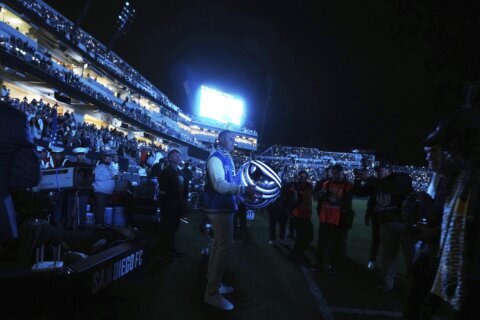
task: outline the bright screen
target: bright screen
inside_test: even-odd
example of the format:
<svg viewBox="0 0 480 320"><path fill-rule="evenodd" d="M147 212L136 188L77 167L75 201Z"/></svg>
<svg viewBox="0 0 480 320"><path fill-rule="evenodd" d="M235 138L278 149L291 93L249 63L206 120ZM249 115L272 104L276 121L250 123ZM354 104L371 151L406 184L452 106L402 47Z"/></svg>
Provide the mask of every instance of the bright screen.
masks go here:
<svg viewBox="0 0 480 320"><path fill-rule="evenodd" d="M242 120L244 113L244 103L243 101L232 96L212 89L205 86L201 86L200 91L200 101L199 116L208 118L227 123L232 123L237 125L241 125Z"/></svg>

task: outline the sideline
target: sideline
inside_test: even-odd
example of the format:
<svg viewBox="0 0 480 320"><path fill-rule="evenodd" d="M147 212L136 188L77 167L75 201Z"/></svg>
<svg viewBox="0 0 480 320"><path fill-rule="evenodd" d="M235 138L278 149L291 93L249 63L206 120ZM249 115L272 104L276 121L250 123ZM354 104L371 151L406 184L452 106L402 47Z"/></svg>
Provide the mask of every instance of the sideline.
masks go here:
<svg viewBox="0 0 480 320"><path fill-rule="evenodd" d="M308 286L311 292L316 303L317 307L321 314L324 320L334 320L334 317L320 289L316 283L313 277L309 268L303 264L299 264L300 269L301 269ZM277 245L276 248L284 253L288 254L287 246L281 245Z"/></svg>
<svg viewBox="0 0 480 320"><path fill-rule="evenodd" d="M333 320L334 318L333 314L326 301L322 293L316 283L312 275L310 270L304 265L299 265L302 271L309 288L312 293L317 304L317 306L324 320Z"/></svg>

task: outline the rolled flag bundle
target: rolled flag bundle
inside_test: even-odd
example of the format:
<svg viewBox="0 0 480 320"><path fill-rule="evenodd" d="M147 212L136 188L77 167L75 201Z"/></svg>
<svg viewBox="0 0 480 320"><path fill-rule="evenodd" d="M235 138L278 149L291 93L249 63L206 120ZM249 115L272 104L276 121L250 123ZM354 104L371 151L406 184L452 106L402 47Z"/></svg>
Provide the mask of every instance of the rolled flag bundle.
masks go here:
<svg viewBox="0 0 480 320"><path fill-rule="evenodd" d="M254 186L258 196L254 200L247 197L241 198L247 207L252 208L262 208L270 204L277 198L280 193L281 187L281 180L275 171L261 161L253 160L246 163L237 171L236 178L236 184L243 186Z"/></svg>

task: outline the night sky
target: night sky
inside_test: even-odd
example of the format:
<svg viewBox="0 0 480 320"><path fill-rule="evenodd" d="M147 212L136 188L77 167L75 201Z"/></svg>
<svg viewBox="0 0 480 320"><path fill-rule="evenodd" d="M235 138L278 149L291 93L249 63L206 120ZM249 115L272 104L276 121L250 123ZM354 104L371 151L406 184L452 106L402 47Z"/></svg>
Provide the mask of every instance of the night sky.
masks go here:
<svg viewBox="0 0 480 320"><path fill-rule="evenodd" d="M140 72L186 112L195 114L195 109L185 92L184 85L186 80L192 90L203 83L244 98L247 103L247 117L260 133L260 144L264 147L274 144L313 147L335 151L349 151L354 148L375 149L378 155L402 164L424 164L421 141L442 116L463 105L465 82L479 79L480 10L473 2L388 0L356 1L229 1L132 0L137 16L130 30L115 44L114 51ZM119 0L94 0L81 27L106 44L114 33L115 19L124 4ZM46 0L51 5L74 22L83 5L83 1ZM268 76L272 78L273 89L262 132Z"/></svg>

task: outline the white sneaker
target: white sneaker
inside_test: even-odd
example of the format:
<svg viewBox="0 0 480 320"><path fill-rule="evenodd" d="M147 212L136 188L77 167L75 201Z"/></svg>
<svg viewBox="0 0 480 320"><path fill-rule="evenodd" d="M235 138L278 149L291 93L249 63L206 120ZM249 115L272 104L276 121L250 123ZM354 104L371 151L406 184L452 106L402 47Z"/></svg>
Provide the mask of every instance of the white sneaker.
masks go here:
<svg viewBox="0 0 480 320"><path fill-rule="evenodd" d="M223 284L221 284L220 288L218 290L220 294L229 294L234 292L234 288L233 287L227 286Z"/></svg>
<svg viewBox="0 0 480 320"><path fill-rule="evenodd" d="M204 301L206 303L216 308L228 311L233 310L234 306L233 304L223 297L220 293L217 293L213 295L205 294Z"/></svg>
<svg viewBox="0 0 480 320"><path fill-rule="evenodd" d="M375 268L375 261L371 260L368 262L367 268L370 270L374 270Z"/></svg>

